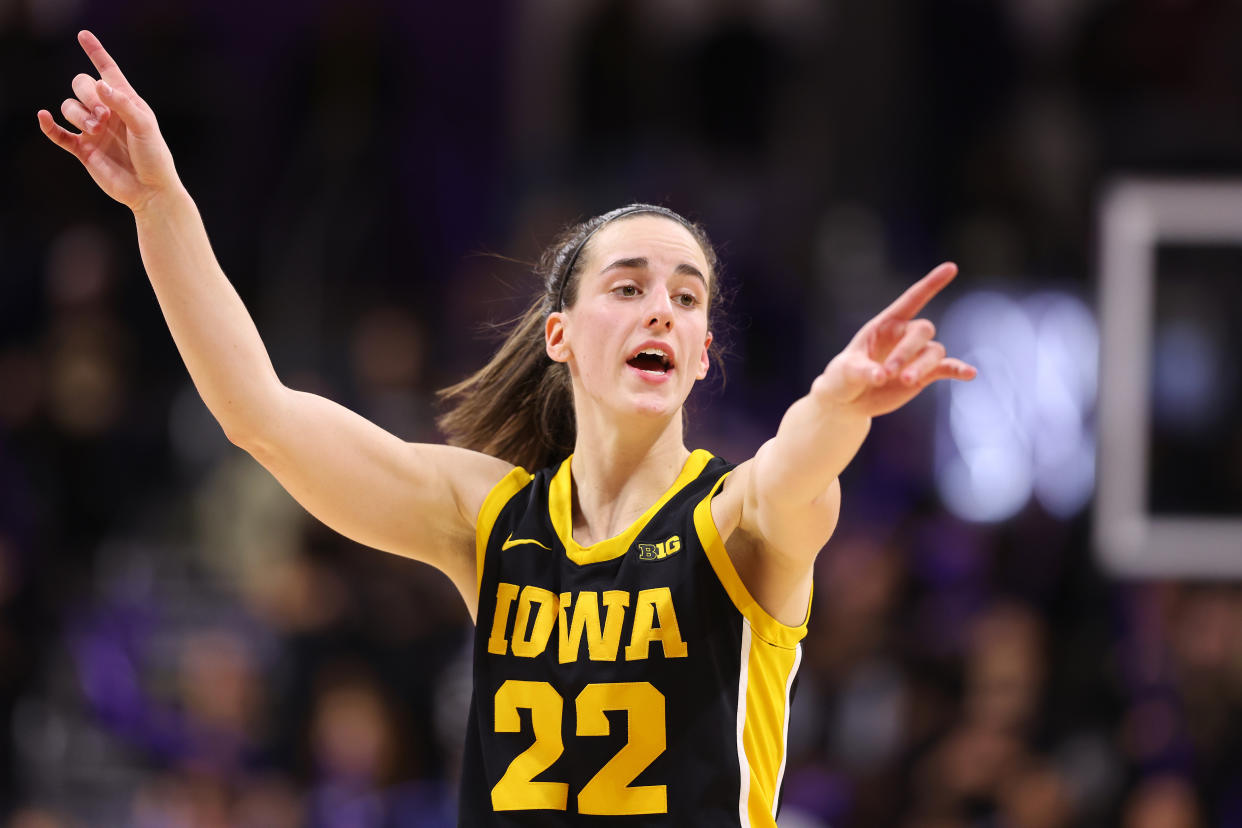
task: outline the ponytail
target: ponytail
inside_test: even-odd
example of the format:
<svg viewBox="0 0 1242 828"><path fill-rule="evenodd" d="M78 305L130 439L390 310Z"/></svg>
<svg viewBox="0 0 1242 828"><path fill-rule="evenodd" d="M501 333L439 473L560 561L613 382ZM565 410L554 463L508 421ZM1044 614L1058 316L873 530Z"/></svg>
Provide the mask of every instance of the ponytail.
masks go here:
<svg viewBox="0 0 1242 828"><path fill-rule="evenodd" d="M587 220L566 230L544 252L534 270L543 283L541 294L512 326L498 351L484 367L461 382L438 391L441 403L452 407L436 420L449 444L483 452L532 471L557 464L572 452L577 433L568 365L552 360L545 351L545 323L550 313L574 306L586 247L595 232L613 220L635 214L653 213L677 221L692 234L702 249L713 275L718 270L715 253L702 228L666 208L645 204L633 204ZM718 293L713 285L710 295Z"/></svg>
<svg viewBox="0 0 1242 828"><path fill-rule="evenodd" d="M483 368L464 380L439 392L440 399L454 406L436 422L452 444L483 452L531 470L536 470L552 464L568 455L573 449L575 430L572 394L567 366L549 359L544 348L544 322L546 318L541 301L529 308L517 321L497 353Z"/></svg>

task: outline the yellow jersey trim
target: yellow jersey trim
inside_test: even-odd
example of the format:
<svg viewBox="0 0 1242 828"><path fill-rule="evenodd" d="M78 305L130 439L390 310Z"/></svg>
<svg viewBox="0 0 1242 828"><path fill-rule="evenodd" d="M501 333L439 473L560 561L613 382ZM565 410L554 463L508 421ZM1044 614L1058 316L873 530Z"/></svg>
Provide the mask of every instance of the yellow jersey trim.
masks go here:
<svg viewBox="0 0 1242 828"><path fill-rule="evenodd" d="M695 507L694 516L695 527L712 567L734 605L750 624L755 635L770 644L792 650L806 635L810 606L809 599L807 613L801 625L794 627L785 624L774 618L752 597L734 566L714 521L711 510L711 501L732 471L721 476L709 494Z"/></svg>
<svg viewBox="0 0 1242 828"><path fill-rule="evenodd" d="M637 535L655 515L674 495L697 477L712 458L710 452L700 449L692 452L672 486L643 514L624 531L616 536L585 547L578 544L572 537L572 476L571 467L572 455L564 461L551 481L549 495L549 505L552 524L563 545L570 560L579 565L596 563L619 558L632 546Z"/></svg>
<svg viewBox="0 0 1242 828"><path fill-rule="evenodd" d="M533 480L534 475L520 467L515 467L493 487L483 502L476 520L476 594L481 590L487 544L499 514L510 499Z"/></svg>
<svg viewBox="0 0 1242 828"><path fill-rule="evenodd" d="M798 644L791 650L756 638L751 643L746 661L740 667L747 671L745 719L742 740L750 775L745 807L752 827L776 825L775 814L787 748L786 733L792 684L801 659L801 648Z"/></svg>

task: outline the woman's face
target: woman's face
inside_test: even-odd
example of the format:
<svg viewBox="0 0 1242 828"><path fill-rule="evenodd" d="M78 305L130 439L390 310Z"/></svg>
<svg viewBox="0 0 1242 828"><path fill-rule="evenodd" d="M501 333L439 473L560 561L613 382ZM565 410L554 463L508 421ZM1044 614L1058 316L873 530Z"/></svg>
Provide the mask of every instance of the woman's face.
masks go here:
<svg viewBox="0 0 1242 828"><path fill-rule="evenodd" d="M712 338L706 327L710 272L703 251L689 231L675 221L657 215L641 214L614 221L597 232L582 254L584 259L574 305L565 311L551 314L546 327L546 349L551 359L568 364L574 384L576 408L593 404L620 414L671 415L682 406L696 380L704 378L708 370L708 349Z"/></svg>

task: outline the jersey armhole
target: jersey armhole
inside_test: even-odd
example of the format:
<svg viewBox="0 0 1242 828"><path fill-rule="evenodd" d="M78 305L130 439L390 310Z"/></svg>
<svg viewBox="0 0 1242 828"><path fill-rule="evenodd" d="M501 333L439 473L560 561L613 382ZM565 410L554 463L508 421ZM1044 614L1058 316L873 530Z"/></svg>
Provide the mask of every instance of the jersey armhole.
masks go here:
<svg viewBox="0 0 1242 828"><path fill-rule="evenodd" d="M481 591L487 545L496 521L504 507L514 495L532 481L535 476L520 466L514 468L493 487L484 500L476 520L476 592Z"/></svg>
<svg viewBox="0 0 1242 828"><path fill-rule="evenodd" d="M731 560L712 516L711 502L732 471L721 476L707 496L698 503L694 511L694 522L697 533L712 567L734 606L750 623L753 633L768 643L782 648L793 649L806 635L810 609L810 600L802 623L795 627L784 624L772 616L755 600L746 587Z"/></svg>

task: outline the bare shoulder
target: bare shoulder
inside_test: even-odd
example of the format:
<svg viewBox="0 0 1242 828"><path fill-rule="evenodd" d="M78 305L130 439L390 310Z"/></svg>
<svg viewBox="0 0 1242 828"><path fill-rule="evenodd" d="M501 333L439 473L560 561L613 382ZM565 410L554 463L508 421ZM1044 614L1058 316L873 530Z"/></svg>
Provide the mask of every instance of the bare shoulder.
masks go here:
<svg viewBox="0 0 1242 828"><path fill-rule="evenodd" d="M750 477L754 462L753 458L736 466L729 474L728 478L712 501L711 506L712 517L722 540L727 544L739 527L742 516L746 494L749 488Z"/></svg>
<svg viewBox="0 0 1242 828"><path fill-rule="evenodd" d="M472 528L485 499L496 484L516 467L512 464L490 455L459 447L437 444L408 444L421 462L431 462L452 490L462 516Z"/></svg>
<svg viewBox="0 0 1242 828"><path fill-rule="evenodd" d="M832 534L839 516L841 493L839 478L834 478L815 497L803 498L791 497L783 485L784 478L772 474L772 441L768 441L754 457L738 466L718 498L720 505L713 504L713 513L723 534L726 527L732 532L740 532L752 537L757 544L768 549L771 557L783 558L785 564L812 566L816 556Z"/></svg>
<svg viewBox="0 0 1242 828"><path fill-rule="evenodd" d="M489 493L516 466L492 456L471 450L442 444L406 443L406 463L419 469L410 476L433 482L432 486L441 490L440 494L411 499L410 503L424 516L419 522L425 532L422 538L423 547L410 555L433 564L448 576L460 593L472 619L477 613L476 526L480 511Z"/></svg>
<svg viewBox="0 0 1242 828"><path fill-rule="evenodd" d="M832 531L821 514L830 513L834 525L841 491L835 479L823 497L828 502L801 509L765 508L775 493L759 491L755 478L755 462L753 458L736 467L712 503L712 516L733 566L749 593L770 616L789 626L797 626L804 621L810 596L815 554Z"/></svg>

